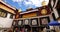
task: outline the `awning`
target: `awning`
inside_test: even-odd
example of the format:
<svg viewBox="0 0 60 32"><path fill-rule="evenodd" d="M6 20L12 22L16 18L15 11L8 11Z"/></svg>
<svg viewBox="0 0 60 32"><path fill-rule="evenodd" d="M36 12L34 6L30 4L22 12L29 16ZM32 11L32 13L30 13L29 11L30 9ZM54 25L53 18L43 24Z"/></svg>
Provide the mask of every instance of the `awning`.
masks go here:
<svg viewBox="0 0 60 32"><path fill-rule="evenodd" d="M50 26L60 26L60 23L57 23L59 22L54 20L49 23L47 24Z"/></svg>

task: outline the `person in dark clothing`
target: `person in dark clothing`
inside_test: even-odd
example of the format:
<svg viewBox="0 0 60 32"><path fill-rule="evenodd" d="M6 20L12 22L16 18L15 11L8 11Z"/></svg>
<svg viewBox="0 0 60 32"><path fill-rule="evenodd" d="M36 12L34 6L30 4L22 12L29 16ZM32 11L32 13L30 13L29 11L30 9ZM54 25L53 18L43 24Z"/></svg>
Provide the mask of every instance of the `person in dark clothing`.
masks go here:
<svg viewBox="0 0 60 32"><path fill-rule="evenodd" d="M19 29L17 28L16 27L15 32L19 32Z"/></svg>

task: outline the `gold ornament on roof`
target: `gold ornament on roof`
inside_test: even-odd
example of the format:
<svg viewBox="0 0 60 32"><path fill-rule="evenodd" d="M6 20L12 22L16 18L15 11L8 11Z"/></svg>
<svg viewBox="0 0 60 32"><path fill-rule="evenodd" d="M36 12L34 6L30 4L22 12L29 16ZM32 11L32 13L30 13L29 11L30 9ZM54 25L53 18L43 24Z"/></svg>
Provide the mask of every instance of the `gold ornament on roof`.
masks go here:
<svg viewBox="0 0 60 32"><path fill-rule="evenodd" d="M46 1L45 0L42 2L42 6L45 6L46 5Z"/></svg>
<svg viewBox="0 0 60 32"><path fill-rule="evenodd" d="M41 14L45 15L46 13L47 15L47 10L46 9L42 9L41 12Z"/></svg>
<svg viewBox="0 0 60 32"><path fill-rule="evenodd" d="M18 12L21 12L23 10L19 9Z"/></svg>

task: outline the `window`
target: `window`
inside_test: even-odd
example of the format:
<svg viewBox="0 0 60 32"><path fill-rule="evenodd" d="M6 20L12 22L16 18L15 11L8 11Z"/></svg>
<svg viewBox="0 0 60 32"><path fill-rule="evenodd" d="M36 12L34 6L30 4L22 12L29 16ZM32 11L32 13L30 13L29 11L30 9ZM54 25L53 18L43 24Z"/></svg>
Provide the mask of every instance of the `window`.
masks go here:
<svg viewBox="0 0 60 32"><path fill-rule="evenodd" d="M36 20L32 20L32 25L37 25L37 21Z"/></svg>
<svg viewBox="0 0 60 32"><path fill-rule="evenodd" d="M24 24L27 25L29 24L29 19L25 19Z"/></svg>
<svg viewBox="0 0 60 32"><path fill-rule="evenodd" d="M0 17L5 17L3 18L7 17L7 12L4 10L0 8Z"/></svg>
<svg viewBox="0 0 60 32"><path fill-rule="evenodd" d="M13 14L11 14L10 18L13 19Z"/></svg>
<svg viewBox="0 0 60 32"><path fill-rule="evenodd" d="M22 24L20 20L18 24L21 25Z"/></svg>
<svg viewBox="0 0 60 32"><path fill-rule="evenodd" d="M31 25L34 26L38 26L38 18L35 18L31 19Z"/></svg>
<svg viewBox="0 0 60 32"><path fill-rule="evenodd" d="M24 20L19 20L18 25L22 25L23 21Z"/></svg>
<svg viewBox="0 0 60 32"><path fill-rule="evenodd" d="M50 22L50 18L48 17L44 17L40 18L40 24L45 25L49 23Z"/></svg>

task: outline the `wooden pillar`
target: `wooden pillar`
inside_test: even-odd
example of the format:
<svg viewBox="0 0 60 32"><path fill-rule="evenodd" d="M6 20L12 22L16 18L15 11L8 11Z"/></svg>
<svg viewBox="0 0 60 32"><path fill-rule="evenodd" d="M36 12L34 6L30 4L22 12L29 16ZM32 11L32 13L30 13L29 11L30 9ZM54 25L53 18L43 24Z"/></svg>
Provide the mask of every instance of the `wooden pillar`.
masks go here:
<svg viewBox="0 0 60 32"><path fill-rule="evenodd" d="M15 18L16 19L20 18L19 17L19 13L20 12L16 13Z"/></svg>
<svg viewBox="0 0 60 32"><path fill-rule="evenodd" d="M16 23L15 27L18 23L18 20L14 20L17 19L19 19L20 13L21 12L18 12L17 8L15 12L16 13L14 19L13 23L15 21L16 22L15 25ZM13 25L13 29L14 31L14 27Z"/></svg>
<svg viewBox="0 0 60 32"><path fill-rule="evenodd" d="M15 15L15 19L18 19L20 15L20 13L17 8L15 12L16 14Z"/></svg>

